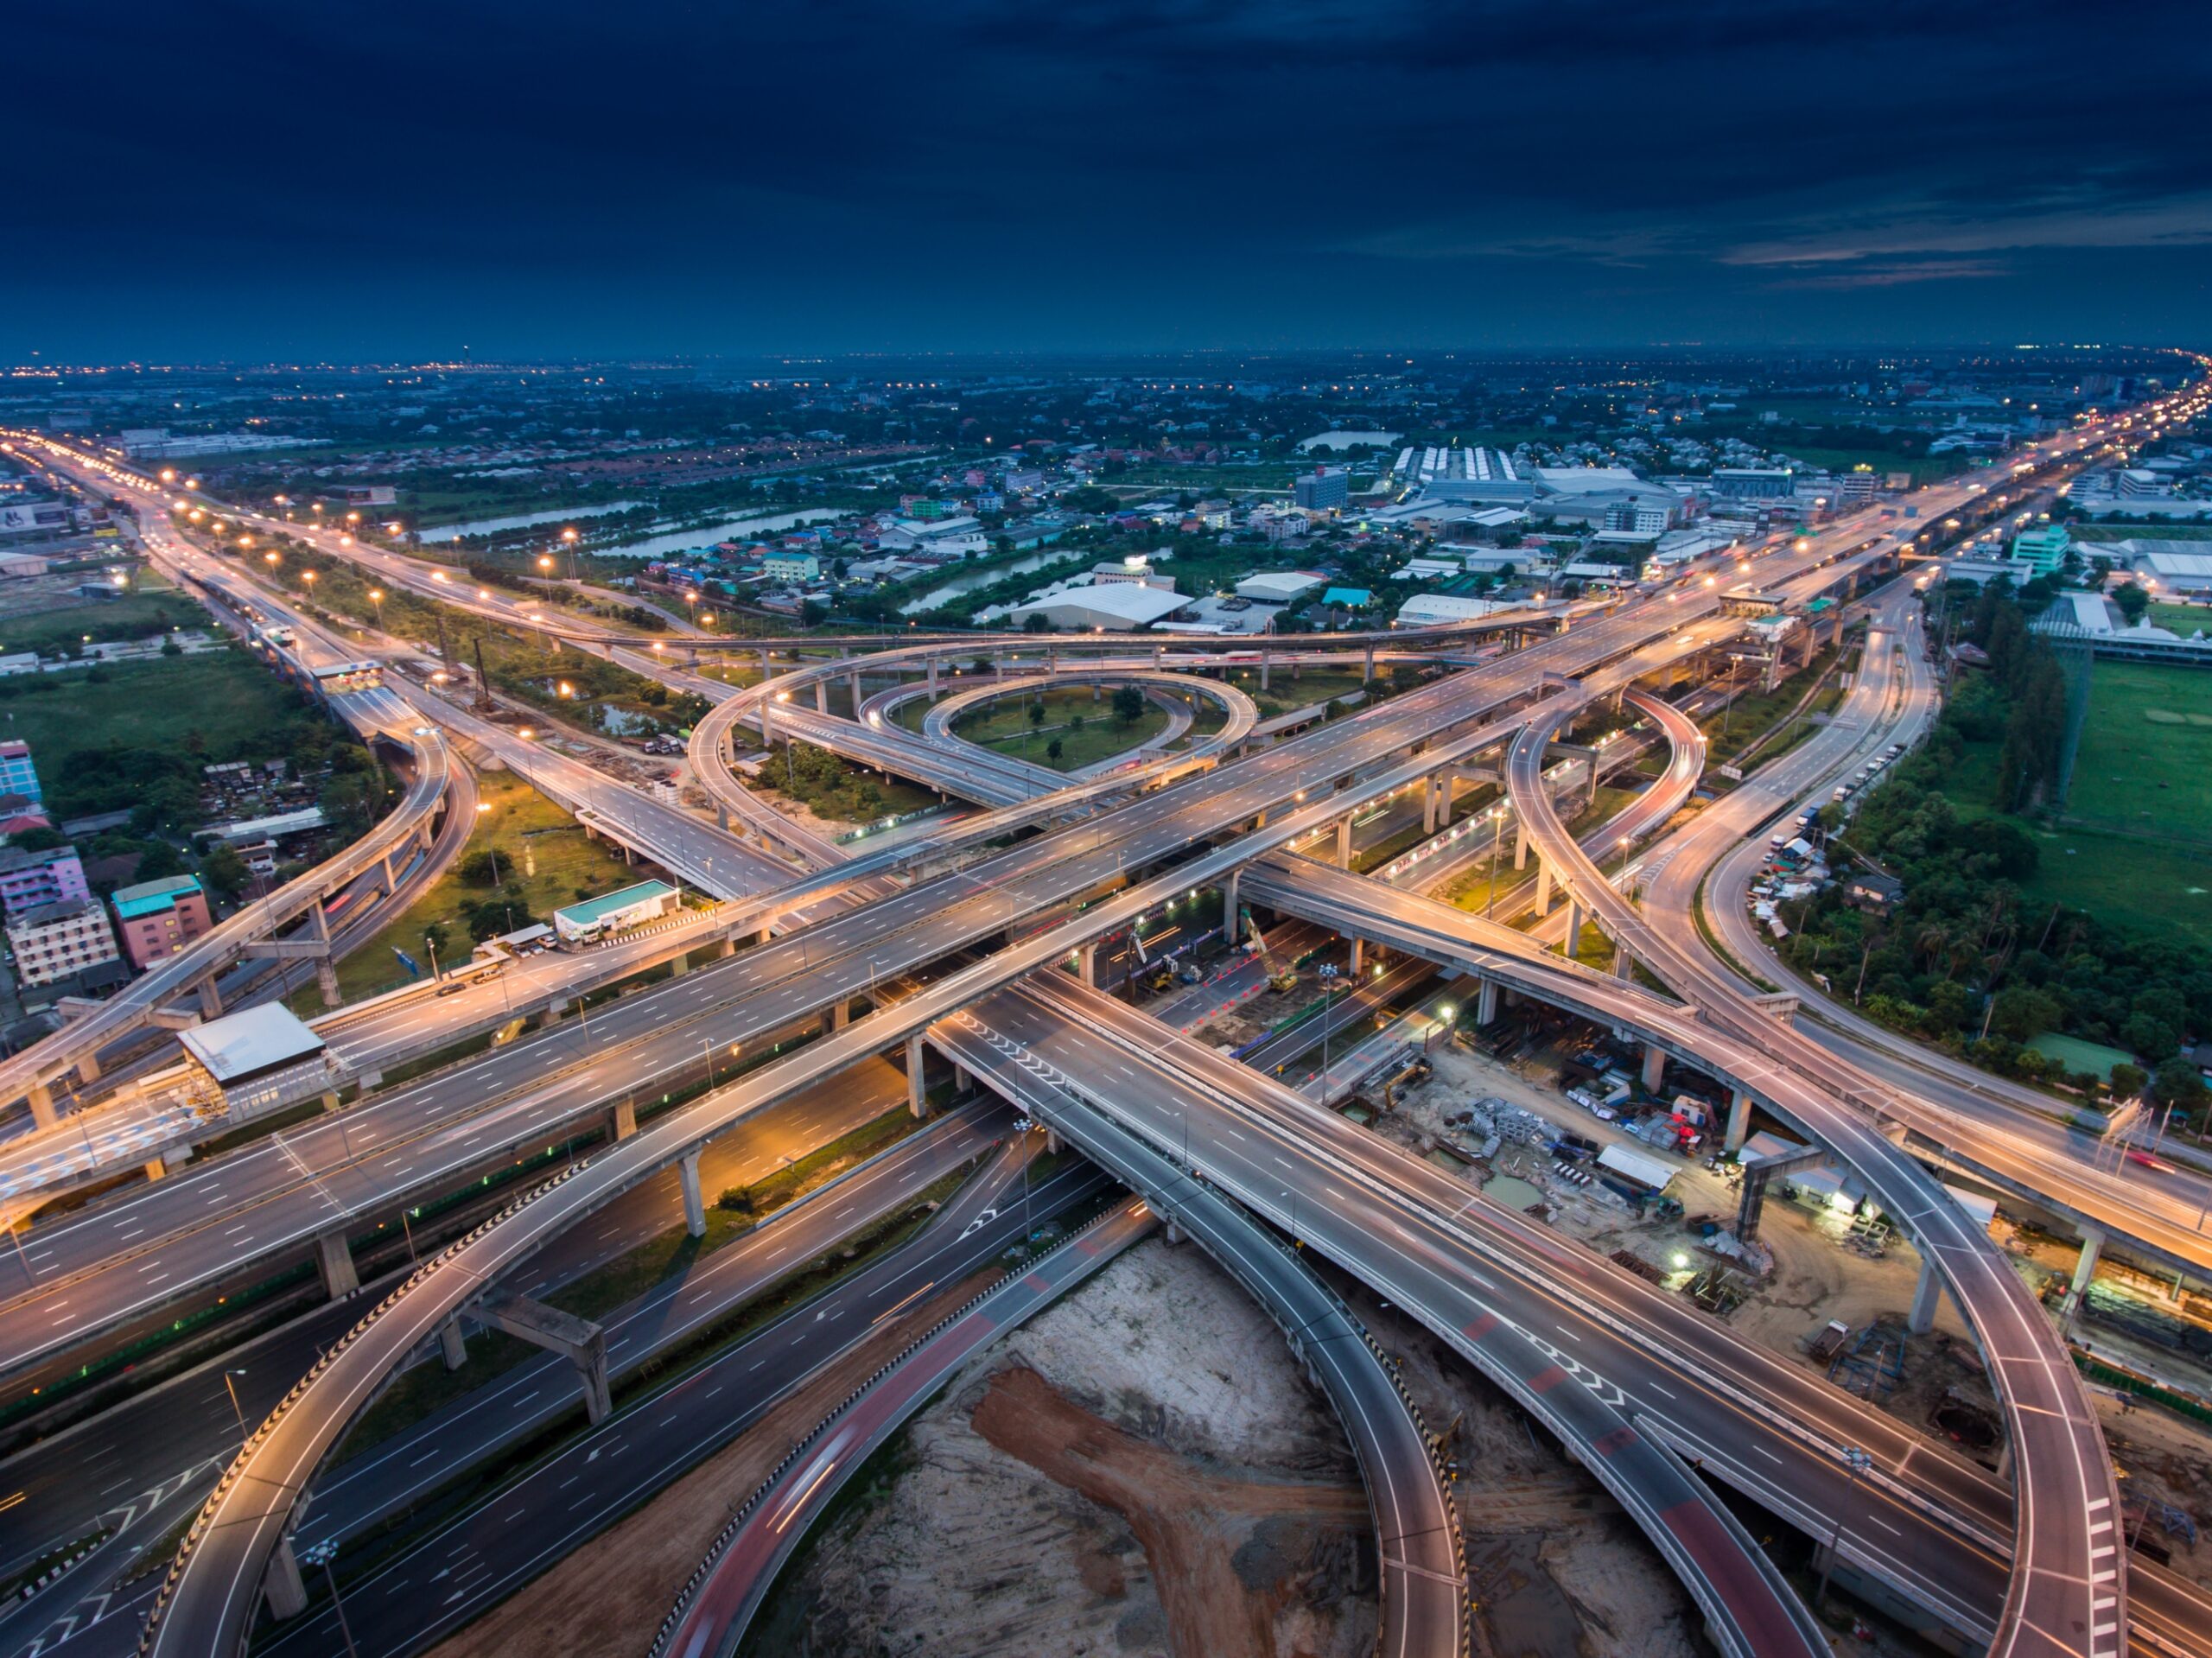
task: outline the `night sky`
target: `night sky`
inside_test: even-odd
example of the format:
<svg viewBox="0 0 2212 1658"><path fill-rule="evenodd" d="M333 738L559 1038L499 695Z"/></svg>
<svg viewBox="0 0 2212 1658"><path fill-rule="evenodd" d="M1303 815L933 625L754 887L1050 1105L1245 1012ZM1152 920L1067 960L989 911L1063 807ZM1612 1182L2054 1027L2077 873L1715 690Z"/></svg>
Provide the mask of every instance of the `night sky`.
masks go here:
<svg viewBox="0 0 2212 1658"><path fill-rule="evenodd" d="M1001 3L727 4L210 0L190 3L16 7L0 124L16 165L8 253L0 263L0 362L507 359L721 354L1729 343L2203 340L2212 264L2212 26L2200 3L2003 5L1717 0L1471 4Z"/></svg>

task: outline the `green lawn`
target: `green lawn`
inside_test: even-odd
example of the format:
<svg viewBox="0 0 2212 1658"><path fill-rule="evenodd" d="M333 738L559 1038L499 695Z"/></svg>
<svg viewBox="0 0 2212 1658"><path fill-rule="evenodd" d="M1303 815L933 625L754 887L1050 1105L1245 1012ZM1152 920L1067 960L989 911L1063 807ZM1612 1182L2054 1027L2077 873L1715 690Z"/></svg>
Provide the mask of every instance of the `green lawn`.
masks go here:
<svg viewBox="0 0 2212 1658"><path fill-rule="evenodd" d="M2149 623L2171 630L2185 638L2202 630L2212 633L2212 607L2159 602L2155 602L2149 607L2145 618Z"/></svg>
<svg viewBox="0 0 2212 1658"><path fill-rule="evenodd" d="M2212 844L2212 686L2201 670L2099 660L2093 671L2090 696L2066 810L2068 821L2088 827Z"/></svg>
<svg viewBox="0 0 2212 1658"><path fill-rule="evenodd" d="M2012 816L2009 820L2033 839L2039 850L2038 869L2023 886L2024 906L2030 911L2059 903L2088 912L2111 926L2152 936L2181 936L2212 949L2212 880L2202 849L2128 837L2084 828L2054 828L2039 821ZM1945 792L1962 820L1974 821L1998 816L1990 808L1998 773L1999 744L1967 744L1959 765L1946 781ZM2088 785L2078 765L2075 797L2080 801Z"/></svg>
<svg viewBox="0 0 2212 1658"><path fill-rule="evenodd" d="M162 749L181 746L197 732L210 762L236 757L264 757L285 752L290 740L282 729L310 715L305 698L241 649L0 681L0 734L25 740L33 746L51 806L68 811L70 754L114 746Z"/></svg>
<svg viewBox="0 0 2212 1658"><path fill-rule="evenodd" d="M197 602L171 588L163 587L134 592L113 600L90 600L63 608L17 615L0 616L0 652L35 651L43 655L54 655L72 644L141 639L168 632L173 627L200 629L210 625L208 614Z"/></svg>
<svg viewBox="0 0 2212 1658"><path fill-rule="evenodd" d="M1013 694L976 708L957 719L952 728L962 740L1057 770L1069 771L1122 754L1166 728L1167 714L1147 701L1143 713L1134 721L1124 725L1113 712L1110 689L1105 689L1096 702L1089 687L1047 689L1040 698ZM1041 725L1033 725L1027 712L1033 702L1042 701L1046 718ZM1050 756L1047 746L1057 739L1063 749L1057 760Z"/></svg>
<svg viewBox="0 0 2212 1658"><path fill-rule="evenodd" d="M603 893L642 877L604 842L588 839L570 816L510 772L484 772L479 782L480 804L486 806L457 864L368 943L340 961L338 969L341 990L349 1003L406 981L407 975L392 951L402 948L427 970L423 931L433 924L443 926L449 939L440 959L448 967L464 960L472 946L462 906L505 897L497 887L467 886L454 871L485 848L495 848L511 865L505 892L513 895L517 911L544 918L555 909L575 902L580 886ZM321 994L311 985L295 995L296 1006L321 1012Z"/></svg>

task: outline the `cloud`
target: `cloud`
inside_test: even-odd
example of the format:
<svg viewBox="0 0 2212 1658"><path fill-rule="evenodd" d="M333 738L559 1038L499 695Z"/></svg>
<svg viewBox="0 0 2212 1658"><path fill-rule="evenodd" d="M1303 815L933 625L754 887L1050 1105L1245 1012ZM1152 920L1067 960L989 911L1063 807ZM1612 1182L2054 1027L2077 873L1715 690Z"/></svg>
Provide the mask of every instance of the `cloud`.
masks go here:
<svg viewBox="0 0 2212 1658"><path fill-rule="evenodd" d="M1917 204L1888 211L1862 210L1848 226L1809 226L1731 247L1720 256L1725 264L1754 266L1804 266L1942 255L1971 255L2033 249L2145 249L2212 244L2212 194L2192 194L2106 208L2069 200L1977 216L1956 205Z"/></svg>
<svg viewBox="0 0 2212 1658"><path fill-rule="evenodd" d="M1908 262L1871 262L1784 276L1768 284L1773 288L1837 291L1891 288L1930 282L1999 278L2011 274L2010 268L2001 261L1958 258Z"/></svg>

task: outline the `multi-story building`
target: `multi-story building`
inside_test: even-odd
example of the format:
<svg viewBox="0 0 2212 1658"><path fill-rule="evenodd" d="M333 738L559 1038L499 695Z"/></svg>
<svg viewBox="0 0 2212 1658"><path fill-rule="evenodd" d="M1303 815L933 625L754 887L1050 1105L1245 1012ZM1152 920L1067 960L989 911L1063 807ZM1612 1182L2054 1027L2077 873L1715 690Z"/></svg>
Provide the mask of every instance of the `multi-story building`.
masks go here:
<svg viewBox="0 0 2212 1658"><path fill-rule="evenodd" d="M816 554L785 551L777 551L767 554L762 561L763 574L771 581L810 581L821 575L821 561Z"/></svg>
<svg viewBox="0 0 2212 1658"><path fill-rule="evenodd" d="M28 743L18 740L0 740L0 794L20 794L35 803L42 802L42 792Z"/></svg>
<svg viewBox="0 0 2212 1658"><path fill-rule="evenodd" d="M124 948L134 967L142 970L156 962L175 954L208 931L213 923L205 893L196 877L178 875L119 888L111 899L123 937Z"/></svg>
<svg viewBox="0 0 2212 1658"><path fill-rule="evenodd" d="M2016 535L2010 549L2012 560L2031 565L2033 577L2052 575L2061 569L2072 543L2065 526L2056 523Z"/></svg>
<svg viewBox="0 0 2212 1658"><path fill-rule="evenodd" d="M1717 500L1768 500L1791 498L1796 492L1795 475L1787 468L1745 467L1715 467L1711 475L1712 493Z"/></svg>
<svg viewBox="0 0 2212 1658"><path fill-rule="evenodd" d="M38 905L10 914L5 928L18 981L27 988L41 987L67 980L118 960L118 949L105 912L96 900L86 897Z"/></svg>
<svg viewBox="0 0 2212 1658"><path fill-rule="evenodd" d="M33 851L11 848L0 852L0 908L11 916L29 908L85 898L91 894L78 853L73 845Z"/></svg>
<svg viewBox="0 0 2212 1658"><path fill-rule="evenodd" d="M1294 482L1294 503L1300 508L1313 511L1340 510L1349 504L1349 477L1344 468L1317 467L1312 473L1298 474Z"/></svg>

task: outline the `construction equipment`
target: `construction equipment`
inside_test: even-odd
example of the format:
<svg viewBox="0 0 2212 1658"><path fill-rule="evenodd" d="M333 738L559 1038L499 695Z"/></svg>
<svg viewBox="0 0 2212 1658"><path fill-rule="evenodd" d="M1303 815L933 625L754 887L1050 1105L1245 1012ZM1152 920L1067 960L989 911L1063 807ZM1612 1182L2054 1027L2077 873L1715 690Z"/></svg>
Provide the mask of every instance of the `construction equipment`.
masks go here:
<svg viewBox="0 0 2212 1658"><path fill-rule="evenodd" d="M1297 977L1294 969L1281 964L1268 948L1264 935L1253 923L1248 906L1240 905L1240 917L1250 939L1247 949L1258 956L1266 970L1270 988L1278 992L1286 992L1296 988Z"/></svg>

